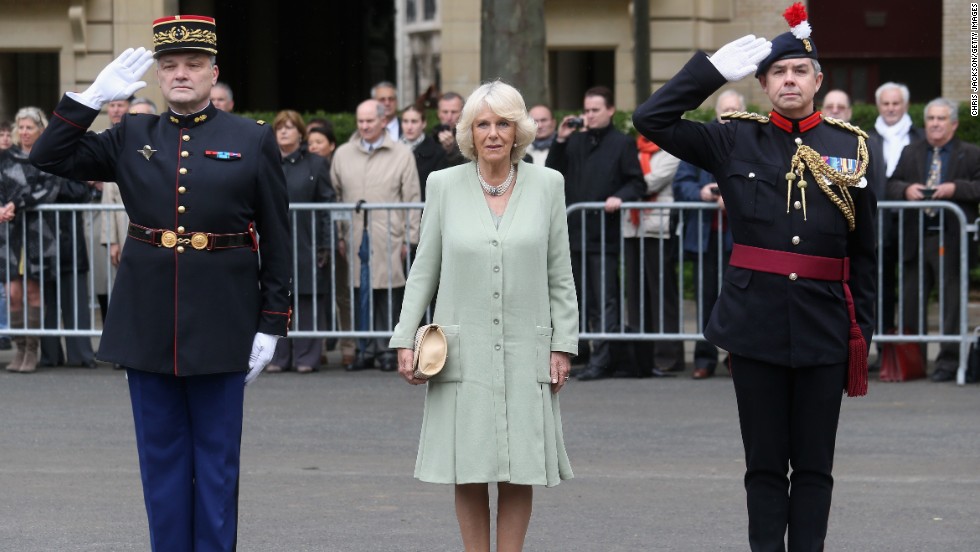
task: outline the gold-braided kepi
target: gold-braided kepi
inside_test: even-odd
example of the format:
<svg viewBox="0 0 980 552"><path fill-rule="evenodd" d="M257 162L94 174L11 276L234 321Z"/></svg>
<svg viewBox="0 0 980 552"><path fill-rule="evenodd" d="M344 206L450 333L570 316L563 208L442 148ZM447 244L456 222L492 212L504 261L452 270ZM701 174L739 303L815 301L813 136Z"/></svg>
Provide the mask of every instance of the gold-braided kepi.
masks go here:
<svg viewBox="0 0 980 552"><path fill-rule="evenodd" d="M158 58L162 54L180 51L198 51L207 53L211 55L217 55L216 27L214 18L205 16L191 15L177 15L158 19L153 22L154 57Z"/></svg>

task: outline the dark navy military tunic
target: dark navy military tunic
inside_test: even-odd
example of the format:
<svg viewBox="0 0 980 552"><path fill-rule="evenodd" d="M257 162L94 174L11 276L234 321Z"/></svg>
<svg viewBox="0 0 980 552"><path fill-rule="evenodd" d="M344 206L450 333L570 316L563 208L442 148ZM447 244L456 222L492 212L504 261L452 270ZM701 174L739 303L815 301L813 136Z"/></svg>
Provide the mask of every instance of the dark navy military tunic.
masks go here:
<svg viewBox="0 0 980 552"><path fill-rule="evenodd" d="M31 161L43 170L69 178L117 182L131 222L149 228L185 233L204 232L227 234L248 232L251 224L262 238L259 252L247 247L197 251L190 244L169 248L127 238L113 290L98 355L99 359L139 370L183 376L246 371L255 332L285 336L290 305L291 244L287 221L288 201L279 150L270 127L209 107L194 115L128 115L118 126L98 134L86 131L99 112L66 97L56 107L51 123L31 152Z"/></svg>
<svg viewBox="0 0 980 552"><path fill-rule="evenodd" d="M849 232L846 217L817 186L815 176L806 170L806 220L804 214L802 193L793 182L788 213L786 172L797 149L796 138L826 157L857 160L858 136L852 131L826 122L818 112L802 120L790 120L773 113L770 120L732 120L727 124L704 124L680 119L684 112L697 107L726 82L703 53L694 56L679 73L634 112L634 127L668 152L716 175L727 211L735 244L821 257L850 258L850 286L856 309L856 319L867 343L871 343L874 315L876 262L874 228L876 201L871 188L848 187L855 204L856 229ZM850 322L842 283L790 277L731 266L725 272L721 293L704 331L707 340L735 354L773 364L796 367L847 363Z"/></svg>

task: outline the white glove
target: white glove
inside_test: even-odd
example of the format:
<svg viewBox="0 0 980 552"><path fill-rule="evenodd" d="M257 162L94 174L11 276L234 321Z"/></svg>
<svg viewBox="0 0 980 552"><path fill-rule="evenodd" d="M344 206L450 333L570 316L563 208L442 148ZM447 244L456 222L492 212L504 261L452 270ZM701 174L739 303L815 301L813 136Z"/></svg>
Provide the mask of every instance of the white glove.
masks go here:
<svg viewBox="0 0 980 552"><path fill-rule="evenodd" d="M147 83L139 80L153 62L152 52L141 47L135 50L129 48L102 70L90 87L80 94L68 93L73 99L93 109L101 109L104 104L113 101L126 99L130 97L137 91L145 87Z"/></svg>
<svg viewBox="0 0 980 552"><path fill-rule="evenodd" d="M249 369L245 379L246 386L253 381L271 361L274 353L279 336L262 333L256 333L254 339L249 361Z"/></svg>
<svg viewBox="0 0 980 552"><path fill-rule="evenodd" d="M727 81L734 82L754 73L758 68L758 64L770 54L773 45L764 38L755 36L750 34L724 45L712 55L708 59Z"/></svg>

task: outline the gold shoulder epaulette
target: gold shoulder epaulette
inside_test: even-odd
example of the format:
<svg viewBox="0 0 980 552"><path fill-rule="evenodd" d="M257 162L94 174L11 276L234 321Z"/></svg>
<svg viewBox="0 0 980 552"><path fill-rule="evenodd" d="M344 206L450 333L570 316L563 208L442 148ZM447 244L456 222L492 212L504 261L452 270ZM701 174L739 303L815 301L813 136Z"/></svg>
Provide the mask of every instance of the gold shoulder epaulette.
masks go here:
<svg viewBox="0 0 980 552"><path fill-rule="evenodd" d="M734 119L754 121L763 124L767 124L769 121L769 117L753 112L735 111L737 112L728 112L721 115L721 119Z"/></svg>
<svg viewBox="0 0 980 552"><path fill-rule="evenodd" d="M823 118L825 122L834 126L840 127L866 139L868 138L868 134L857 126L839 119L825 116Z"/></svg>
<svg viewBox="0 0 980 552"><path fill-rule="evenodd" d="M137 111L133 110L132 109L129 113L129 115L136 115L138 114Z"/></svg>
<svg viewBox="0 0 980 552"><path fill-rule="evenodd" d="M265 125L266 123L265 121L260 119L261 120L256 120L256 123L259 125Z"/></svg>

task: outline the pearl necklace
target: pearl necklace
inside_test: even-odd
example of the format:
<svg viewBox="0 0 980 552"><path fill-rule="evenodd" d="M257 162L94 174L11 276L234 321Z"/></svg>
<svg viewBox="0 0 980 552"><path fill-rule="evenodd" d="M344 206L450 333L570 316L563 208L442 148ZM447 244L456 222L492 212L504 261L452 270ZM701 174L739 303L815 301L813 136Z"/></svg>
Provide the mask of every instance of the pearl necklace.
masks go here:
<svg viewBox="0 0 980 552"><path fill-rule="evenodd" d="M509 173L503 183L498 186L492 186L486 182L482 176L479 163L476 163L476 168L479 181L484 191L491 196L501 196L507 191L512 184L514 180L516 169L516 165L511 165Z"/></svg>

